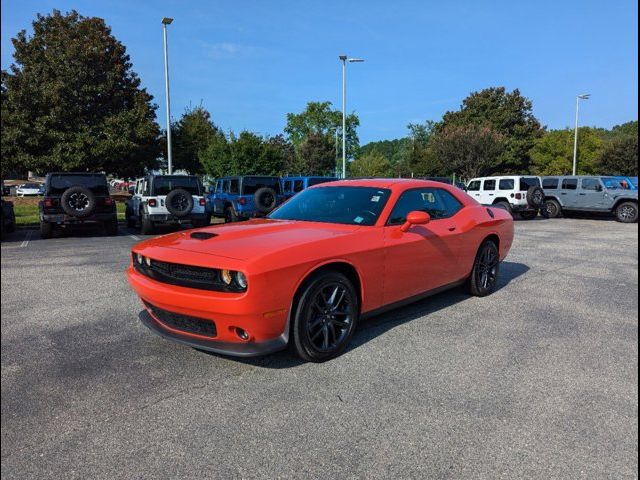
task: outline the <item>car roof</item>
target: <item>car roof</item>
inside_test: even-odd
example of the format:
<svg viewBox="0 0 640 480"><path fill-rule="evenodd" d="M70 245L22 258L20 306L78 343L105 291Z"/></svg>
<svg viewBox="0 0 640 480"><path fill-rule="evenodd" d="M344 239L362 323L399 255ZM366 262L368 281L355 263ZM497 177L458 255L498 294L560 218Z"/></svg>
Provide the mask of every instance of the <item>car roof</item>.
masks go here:
<svg viewBox="0 0 640 480"><path fill-rule="evenodd" d="M451 186L440 182L429 180L402 178L358 178L354 179L347 179L334 181L320 184L311 188L315 188L327 186L344 186L367 187L392 189L397 188L403 189L415 187L436 187Z"/></svg>

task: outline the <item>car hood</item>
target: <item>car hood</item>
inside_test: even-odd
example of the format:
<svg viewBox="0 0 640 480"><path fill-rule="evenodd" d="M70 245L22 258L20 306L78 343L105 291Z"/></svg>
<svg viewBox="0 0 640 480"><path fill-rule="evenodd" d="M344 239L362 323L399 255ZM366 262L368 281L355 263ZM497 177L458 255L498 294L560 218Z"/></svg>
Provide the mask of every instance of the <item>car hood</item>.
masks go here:
<svg viewBox="0 0 640 480"><path fill-rule="evenodd" d="M142 243L139 247L160 247L212 255L239 260L247 260L292 247L351 233L362 227L357 226L310 222L263 219L208 227L171 234L155 238Z"/></svg>

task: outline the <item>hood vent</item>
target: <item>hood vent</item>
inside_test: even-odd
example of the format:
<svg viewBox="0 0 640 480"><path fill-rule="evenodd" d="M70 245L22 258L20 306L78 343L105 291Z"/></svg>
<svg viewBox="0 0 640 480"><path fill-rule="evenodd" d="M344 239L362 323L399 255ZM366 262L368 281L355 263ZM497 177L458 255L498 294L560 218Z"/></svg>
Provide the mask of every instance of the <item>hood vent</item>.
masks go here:
<svg viewBox="0 0 640 480"><path fill-rule="evenodd" d="M195 231L197 232L193 232L190 234L190 238L200 240L205 240L213 238L217 236L217 234L209 232L203 231Z"/></svg>

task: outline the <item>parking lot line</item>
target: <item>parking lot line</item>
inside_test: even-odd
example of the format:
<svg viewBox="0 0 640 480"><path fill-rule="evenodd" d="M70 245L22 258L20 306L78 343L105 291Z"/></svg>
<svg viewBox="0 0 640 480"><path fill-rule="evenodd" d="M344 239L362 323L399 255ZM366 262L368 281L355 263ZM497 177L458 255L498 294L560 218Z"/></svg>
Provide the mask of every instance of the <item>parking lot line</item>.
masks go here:
<svg viewBox="0 0 640 480"><path fill-rule="evenodd" d="M136 241L140 241L141 240L138 236L131 234L133 235L129 235L129 237Z"/></svg>
<svg viewBox="0 0 640 480"><path fill-rule="evenodd" d="M33 230L27 230L25 237L23 241L20 246L20 248L23 248L27 247L32 236L33 232Z"/></svg>

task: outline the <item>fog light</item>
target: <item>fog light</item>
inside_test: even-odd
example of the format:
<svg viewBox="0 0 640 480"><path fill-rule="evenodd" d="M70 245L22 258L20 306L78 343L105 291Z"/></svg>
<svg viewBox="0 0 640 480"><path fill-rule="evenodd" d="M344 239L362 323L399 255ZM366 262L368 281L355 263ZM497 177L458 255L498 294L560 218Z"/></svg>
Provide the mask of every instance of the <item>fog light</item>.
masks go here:
<svg viewBox="0 0 640 480"><path fill-rule="evenodd" d="M236 332L239 338L245 341L247 341L249 338L249 334L244 330L240 328L236 327Z"/></svg>

